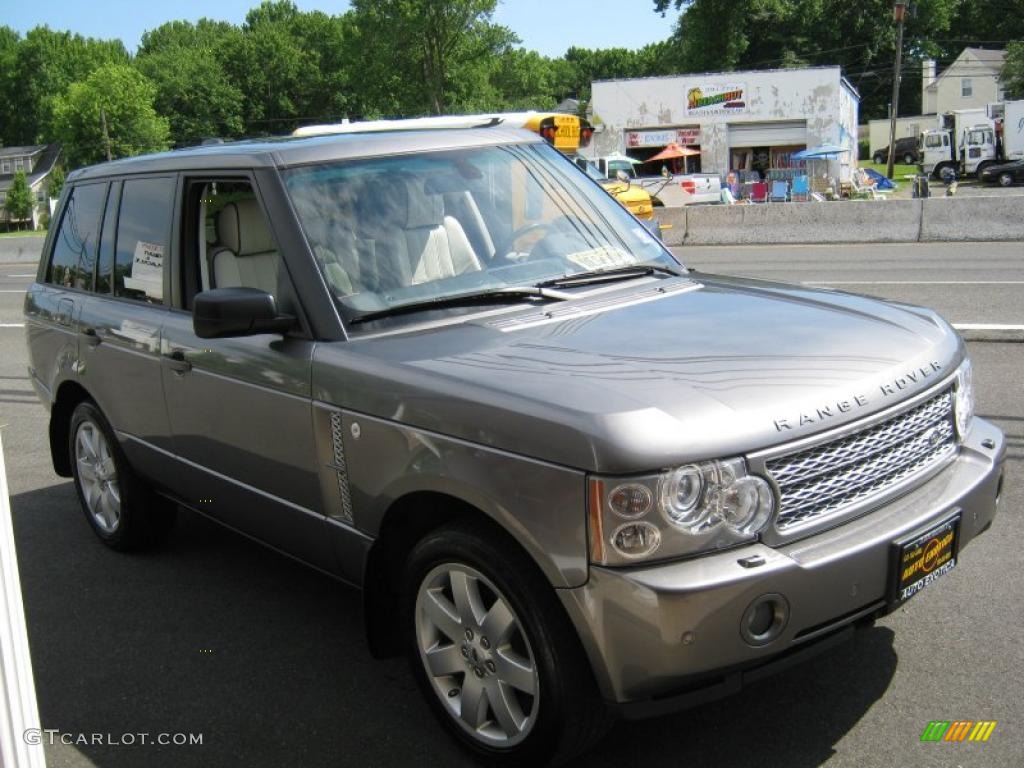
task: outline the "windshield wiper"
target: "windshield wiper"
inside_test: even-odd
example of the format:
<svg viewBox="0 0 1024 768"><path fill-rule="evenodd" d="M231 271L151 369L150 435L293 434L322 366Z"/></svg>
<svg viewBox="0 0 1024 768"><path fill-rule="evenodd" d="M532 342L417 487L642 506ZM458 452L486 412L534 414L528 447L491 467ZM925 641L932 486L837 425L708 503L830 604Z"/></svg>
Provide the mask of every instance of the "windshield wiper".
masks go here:
<svg viewBox="0 0 1024 768"><path fill-rule="evenodd" d="M563 300L574 298L571 294L550 290L540 286L510 287L484 290L413 301L358 315L348 320L349 324L360 324L387 317L446 308L487 304L515 303L526 299Z"/></svg>
<svg viewBox="0 0 1024 768"><path fill-rule="evenodd" d="M647 276L655 274L663 274L671 276L682 276L684 273L672 268L660 265L642 264L605 269L592 270L545 280L536 284L537 288L558 287L568 287Z"/></svg>

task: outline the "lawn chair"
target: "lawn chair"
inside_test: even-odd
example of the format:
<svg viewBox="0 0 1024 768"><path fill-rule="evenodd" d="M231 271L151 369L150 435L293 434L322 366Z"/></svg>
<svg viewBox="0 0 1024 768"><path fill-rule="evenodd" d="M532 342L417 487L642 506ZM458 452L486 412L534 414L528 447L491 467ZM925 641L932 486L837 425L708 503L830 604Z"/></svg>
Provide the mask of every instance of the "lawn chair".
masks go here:
<svg viewBox="0 0 1024 768"><path fill-rule="evenodd" d="M810 200L810 190L809 179L807 175L797 175L793 180L790 198L793 201L806 202Z"/></svg>
<svg viewBox="0 0 1024 768"><path fill-rule="evenodd" d="M771 185L771 191L770 202L787 202L789 199L789 185L788 181L782 180L774 180Z"/></svg>
<svg viewBox="0 0 1024 768"><path fill-rule="evenodd" d="M751 184L750 191L750 201L753 203L766 203L768 199L768 186L767 182L759 181Z"/></svg>

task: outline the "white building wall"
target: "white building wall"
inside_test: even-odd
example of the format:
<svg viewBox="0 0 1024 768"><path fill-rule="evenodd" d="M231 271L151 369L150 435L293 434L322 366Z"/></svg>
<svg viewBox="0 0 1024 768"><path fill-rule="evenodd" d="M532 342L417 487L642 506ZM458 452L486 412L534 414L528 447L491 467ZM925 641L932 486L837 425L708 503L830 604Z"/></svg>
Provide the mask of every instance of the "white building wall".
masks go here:
<svg viewBox="0 0 1024 768"><path fill-rule="evenodd" d="M594 82L592 86L592 105L594 121L601 126L592 143L591 157L626 151L626 131L699 127L702 171L725 174L729 164L729 125L802 120L806 125L806 142L809 147L828 143L851 147L852 162L856 163L857 98L843 83L839 67L818 68L720 73ZM711 94L732 88L742 88L742 108L691 109L686 96L694 88L700 88Z"/></svg>
<svg viewBox="0 0 1024 768"><path fill-rule="evenodd" d="M936 128L936 115L923 115L897 118L896 129L896 138L917 137L923 130ZM869 152L873 155L876 151L887 147L889 143L890 119L880 119L869 121Z"/></svg>
<svg viewBox="0 0 1024 768"><path fill-rule="evenodd" d="M926 112L943 113L961 109L983 108L990 103L1002 100L1003 90L995 74L966 48L957 59L937 79L934 91L923 100L927 102ZM972 94L966 97L962 95L963 78L970 78Z"/></svg>

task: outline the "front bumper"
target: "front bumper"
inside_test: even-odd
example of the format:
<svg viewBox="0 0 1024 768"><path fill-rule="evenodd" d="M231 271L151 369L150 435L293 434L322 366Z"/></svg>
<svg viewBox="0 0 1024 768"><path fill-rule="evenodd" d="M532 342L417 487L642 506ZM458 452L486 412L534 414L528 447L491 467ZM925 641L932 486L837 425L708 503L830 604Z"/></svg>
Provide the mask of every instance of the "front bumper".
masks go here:
<svg viewBox="0 0 1024 768"><path fill-rule="evenodd" d="M920 487L868 514L820 534L775 548L758 543L686 561L625 569L591 566L588 583L580 588L557 590L580 635L604 696L629 716L656 714L735 691L753 667L778 666L864 619L884 614L893 607L887 600L890 582L890 562L893 541L946 519L953 510L960 510L959 549L989 527L995 515L1006 447L1001 430L977 418L956 460ZM765 594L782 595L791 610L781 634L766 645L754 646L741 636L741 621L750 604ZM763 558L763 564L750 568L748 558Z"/></svg>

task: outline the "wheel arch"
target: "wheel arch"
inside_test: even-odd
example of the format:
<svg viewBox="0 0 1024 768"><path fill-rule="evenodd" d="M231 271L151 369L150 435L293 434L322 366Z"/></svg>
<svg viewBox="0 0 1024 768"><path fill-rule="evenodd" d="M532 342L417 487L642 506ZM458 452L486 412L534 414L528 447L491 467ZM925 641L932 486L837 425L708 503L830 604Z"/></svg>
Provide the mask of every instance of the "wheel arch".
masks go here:
<svg viewBox="0 0 1024 768"><path fill-rule="evenodd" d="M371 654L376 658L387 658L400 655L403 650L398 624L398 616L392 607L397 603L405 561L415 545L432 530L459 520L472 520L487 527L493 534L505 540L508 546L518 549L537 570L545 582L549 582L536 560L520 542L482 509L454 495L435 491L414 491L396 499L388 508L381 521L378 535L367 556L363 580L363 606L367 641Z"/></svg>
<svg viewBox="0 0 1024 768"><path fill-rule="evenodd" d="M63 477L72 477L71 460L69 450L69 436L71 416L77 406L84 401L93 399L88 391L79 382L72 380L65 380L57 388L50 412L50 419L48 428L51 457L56 475Z"/></svg>

